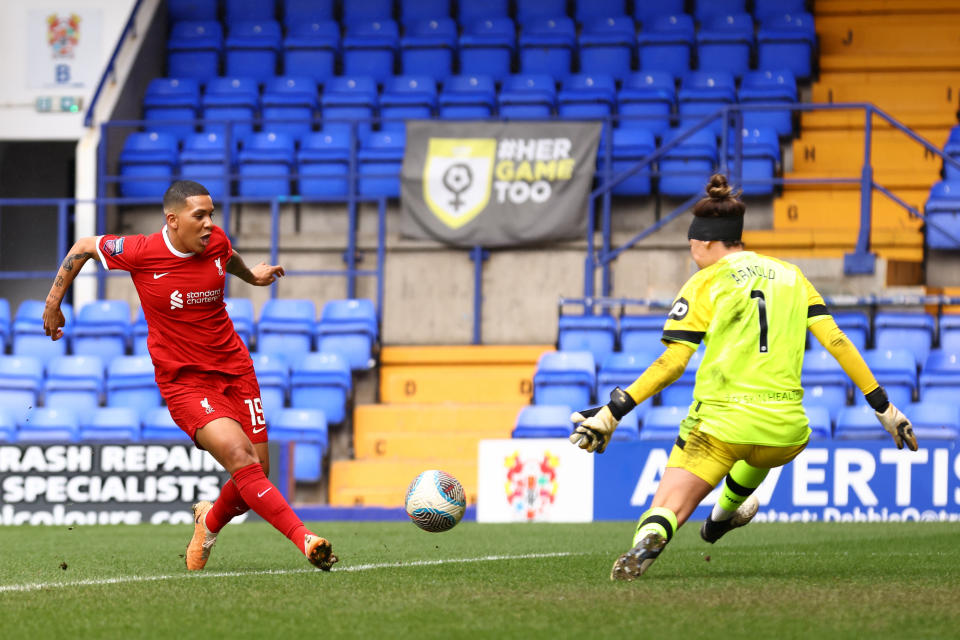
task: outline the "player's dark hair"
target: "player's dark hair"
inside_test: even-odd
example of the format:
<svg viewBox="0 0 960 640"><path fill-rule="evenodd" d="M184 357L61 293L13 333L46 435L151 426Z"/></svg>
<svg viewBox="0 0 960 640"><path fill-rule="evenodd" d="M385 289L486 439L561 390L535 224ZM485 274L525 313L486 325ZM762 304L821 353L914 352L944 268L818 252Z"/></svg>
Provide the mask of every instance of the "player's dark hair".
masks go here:
<svg viewBox="0 0 960 640"><path fill-rule="evenodd" d="M201 184L194 181L186 180L179 180L172 183L165 193L163 199L163 211L177 211L184 206L187 198L194 196L210 196L209 191Z"/></svg>
<svg viewBox="0 0 960 640"><path fill-rule="evenodd" d="M693 207L693 215L699 218L743 218L745 211L745 206L740 197L740 193L735 193L726 176L718 173L713 175L705 188L707 196L699 200ZM743 246L742 240L724 240L724 245L728 247Z"/></svg>

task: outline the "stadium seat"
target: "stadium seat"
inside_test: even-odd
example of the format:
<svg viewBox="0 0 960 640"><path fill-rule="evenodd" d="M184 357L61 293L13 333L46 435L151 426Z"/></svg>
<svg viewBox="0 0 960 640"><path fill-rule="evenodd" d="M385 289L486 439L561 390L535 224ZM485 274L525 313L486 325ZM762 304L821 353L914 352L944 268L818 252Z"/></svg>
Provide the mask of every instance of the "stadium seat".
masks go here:
<svg viewBox="0 0 960 640"><path fill-rule="evenodd" d="M550 74L557 78L562 78L571 72L573 59L576 48L576 27L571 19L562 15L535 19L526 22L522 21L521 34L519 39L520 71L526 74Z"/></svg>
<svg viewBox="0 0 960 640"><path fill-rule="evenodd" d="M223 49L223 31L220 23L214 20L174 21L167 45L167 76L174 78L193 78L203 81L215 78L219 74L221 53Z"/></svg>
<svg viewBox="0 0 960 640"><path fill-rule="evenodd" d="M708 23L710 19L718 15L740 14L746 12L746 0L694 0L695 9L693 14L696 20L701 23Z"/></svg>
<svg viewBox="0 0 960 640"><path fill-rule="evenodd" d="M510 0L486 0L483 2L457 2L458 16L458 22L462 25L466 25L479 20L491 18L504 18L509 16L509 10Z"/></svg>
<svg viewBox="0 0 960 640"><path fill-rule="evenodd" d="M753 19L748 13L724 12L714 13L700 19L702 26L697 35L698 67L701 71L724 71L738 77L749 71L752 50L754 43L754 26ZM707 3L698 3L698 9Z"/></svg>
<svg viewBox="0 0 960 640"><path fill-rule="evenodd" d="M768 104L774 103L789 104L798 102L797 84L794 75L788 71L771 71L752 71L744 74L738 96L741 104L761 103ZM774 129L779 137L791 136L793 129L793 116L790 109L774 110L752 110L747 108L742 111L743 127L750 129Z"/></svg>
<svg viewBox="0 0 960 640"><path fill-rule="evenodd" d="M813 52L816 42L813 16L804 12L789 13L788 12L769 14L761 17L757 36L758 68L763 69L789 70L799 79L804 80L811 77Z"/></svg>
<svg viewBox="0 0 960 640"><path fill-rule="evenodd" d="M121 196L133 198L156 199L162 197L173 178L178 163L177 138L169 133L147 132L149 133L132 133L127 137L119 157L119 191Z"/></svg>
<svg viewBox="0 0 960 640"><path fill-rule="evenodd" d="M891 402L900 407L913 402L914 391L917 386L917 377L916 362L912 353L904 349L876 349L862 352L864 359L880 385L884 387ZM855 391L854 396L857 404L866 404L866 397L861 393Z"/></svg>
<svg viewBox="0 0 960 640"><path fill-rule="evenodd" d="M495 111L497 95L493 77L486 75L462 75L449 77L443 84L443 88L438 98L438 114L441 119L485 119L491 117Z"/></svg>
<svg viewBox="0 0 960 640"><path fill-rule="evenodd" d="M56 407L72 409L76 412L81 424L87 424L95 409L100 405L104 379L104 359L93 355L71 355L52 359L47 367L47 375L44 382L44 405L48 407Z"/></svg>
<svg viewBox="0 0 960 640"><path fill-rule="evenodd" d="M931 349L935 330L933 317L926 313L920 312L878 312L874 319L876 349L907 349L914 354L917 366L921 365L926 361Z"/></svg>
<svg viewBox="0 0 960 640"><path fill-rule="evenodd" d="M951 353L960 353L960 314L953 314L945 313L939 317L939 346L944 352Z"/></svg>
<svg viewBox="0 0 960 640"><path fill-rule="evenodd" d="M273 418L284 408L289 388L289 379L290 371L286 360L282 355L265 353L253 353L252 359L261 394L261 402L265 417L269 425L272 425Z"/></svg>
<svg viewBox="0 0 960 640"><path fill-rule="evenodd" d="M347 362L352 370L370 369L375 363L372 357L374 345L378 337L378 323L376 311L372 299L348 299L346 300L328 300L323 306L320 318L316 325L317 351L339 353Z"/></svg>
<svg viewBox="0 0 960 640"><path fill-rule="evenodd" d="M344 197L348 194L349 182L351 146L349 133L341 131L308 134L302 139L300 150L297 155L300 194L305 197L336 198Z"/></svg>
<svg viewBox="0 0 960 640"><path fill-rule="evenodd" d="M648 71L632 74L626 78L617 96L620 127L647 129L659 137L669 128L676 97L674 77L669 72L655 71Z"/></svg>
<svg viewBox="0 0 960 640"><path fill-rule="evenodd" d="M290 136L282 133L265 132L251 134L244 141L243 147L239 154L239 176L238 191L241 196L266 197L286 196L290 194L290 173L294 165L294 142Z"/></svg>
<svg viewBox="0 0 960 640"><path fill-rule="evenodd" d="M625 0L577 0L575 3L576 6L574 15L577 21L583 23L593 19L600 19L612 16L623 16L627 13Z"/></svg>
<svg viewBox="0 0 960 640"><path fill-rule="evenodd" d="M558 337L558 351L589 351L593 356L595 362L600 363L614 351L616 345L617 323L615 316L604 315L563 315L559 316Z"/></svg>
<svg viewBox="0 0 960 640"><path fill-rule="evenodd" d="M688 14L678 13L679 14L657 16L644 23L642 30L637 39L640 70L655 70L666 71L676 75L684 75L691 67L691 49L694 43L694 26L692 18Z"/></svg>
<svg viewBox="0 0 960 640"><path fill-rule="evenodd" d="M802 385L804 389L804 404L808 406L825 406L834 418L838 411L846 405L851 383L838 362L825 350L806 352L802 367L801 375Z"/></svg>
<svg viewBox="0 0 960 640"><path fill-rule="evenodd" d="M578 408L590 406L596 384L596 365L592 354L588 351L577 351L567 352L545 352L540 356L534 378L534 404L560 404Z"/></svg>
<svg viewBox="0 0 960 640"><path fill-rule="evenodd" d="M516 0L516 12L517 20L521 25L535 20L554 17L566 17L566 0Z"/></svg>
<svg viewBox="0 0 960 640"><path fill-rule="evenodd" d="M167 7L168 22L205 20L214 21L218 19L218 0L167 0Z"/></svg>
<svg viewBox="0 0 960 640"><path fill-rule="evenodd" d="M243 341L245 345L249 348L254 331L255 325L255 316L252 301L248 298L239 298L233 297L224 299L225 307L228 314L233 324L234 329Z"/></svg>
<svg viewBox="0 0 960 640"><path fill-rule="evenodd" d="M413 22L435 18L449 18L451 15L451 0L399 0L399 12L401 20L406 26Z"/></svg>
<svg viewBox="0 0 960 640"><path fill-rule="evenodd" d="M946 155L954 160L960 161L960 125L956 125L951 128L947 141L944 146L943 150ZM945 181L960 181L960 169L950 163L945 161L943 164L944 167L943 174Z"/></svg>
<svg viewBox="0 0 960 640"><path fill-rule="evenodd" d="M74 442L78 440L79 434L79 421L75 412L68 408L46 408L37 408L30 412L28 416L19 422L18 442L22 443L33 442Z"/></svg>
<svg viewBox="0 0 960 640"><path fill-rule="evenodd" d="M254 78L224 77L210 79L207 84L201 101L202 115L205 120L204 132L224 134L229 126L234 144L241 138L253 132L253 119L258 115L259 96L258 83ZM221 121L234 121L229 125Z"/></svg>
<svg viewBox="0 0 960 640"><path fill-rule="evenodd" d="M662 349L661 338L664 324L666 320L666 314L650 314L648 315L621 315L620 320L620 349L624 352L645 352Z"/></svg>
<svg viewBox="0 0 960 640"><path fill-rule="evenodd" d="M585 20L578 41L580 53L580 71L586 74L609 74L621 80L627 77L631 72L633 55L636 47L636 28L632 18L617 13L612 14L604 14Z"/></svg>
<svg viewBox="0 0 960 640"><path fill-rule="evenodd" d="M143 101L145 126L151 131L170 134L179 138L194 132L194 128L192 121L197 118L200 105L200 92L198 80L194 78L155 78L148 84Z"/></svg>
<svg viewBox="0 0 960 640"><path fill-rule="evenodd" d="M499 111L502 118L507 119L550 119L553 115L556 99L556 88L552 76L543 74L535 75L518 74L504 78L502 89L498 97Z"/></svg>
<svg viewBox="0 0 960 640"><path fill-rule="evenodd" d="M566 119L604 120L613 113L616 100L616 90L615 81L613 75L589 74L576 74L563 79L562 87L557 97L557 110L559 118Z"/></svg>
<svg viewBox="0 0 960 640"><path fill-rule="evenodd" d="M611 179L634 166L641 160L655 151L656 145L654 133L646 129L628 128L620 128L612 131L613 142L611 170L608 176L606 172L607 163L606 156L606 135L602 136L598 150L596 175L603 180ZM648 164L614 186L612 192L617 195L650 195L652 189L651 184L652 167Z"/></svg>
<svg viewBox="0 0 960 640"><path fill-rule="evenodd" d="M12 355L30 356L38 359L44 367L53 357L65 355L68 341L72 334L74 323L72 306L66 302L60 305L66 323L63 329L64 337L54 342L46 335L43 325L42 315L46 304L39 300L24 300L19 305L11 326L12 332Z"/></svg>
<svg viewBox="0 0 960 640"><path fill-rule="evenodd" d="M516 425L511 434L511 438L567 438L573 432L573 425L570 419L572 411L570 406L553 404L547 405L540 404L524 406L520 411L517 417Z"/></svg>
<svg viewBox="0 0 960 640"><path fill-rule="evenodd" d="M389 130L405 133L405 121L409 119L431 119L436 108L437 100L436 82L430 75L419 76L406 75L393 77L385 82L383 91L380 97L381 126L383 130Z"/></svg>
<svg viewBox="0 0 960 640"><path fill-rule="evenodd" d="M295 140L311 131L314 116L318 106L318 91L316 82L310 77L298 77L287 76L269 79L265 82L261 102L262 106L263 130L279 134L286 134Z"/></svg>
<svg viewBox="0 0 960 640"><path fill-rule="evenodd" d="M679 426L688 414L688 406L664 406L651 407L646 415L639 435L640 440L660 440L675 441L679 434Z"/></svg>
<svg viewBox="0 0 960 640"><path fill-rule="evenodd" d="M328 429L326 417L323 411L316 409L293 408L281 410L270 424L269 432L271 441L295 443L294 452L294 479L299 482L318 482L322 476L322 459L328 444Z"/></svg>
<svg viewBox="0 0 960 640"><path fill-rule="evenodd" d="M349 25L358 22L367 22L375 20L392 20L393 16L393 0L352 0L343 3L343 20L344 24Z"/></svg>
<svg viewBox="0 0 960 640"><path fill-rule="evenodd" d="M759 19L772 14L781 14L786 12L793 13L802 12L806 10L807 0L754 0L753 4L754 15Z"/></svg>
<svg viewBox="0 0 960 640"><path fill-rule="evenodd" d="M652 1L636 0L634 3L634 17L643 24L649 24L658 17L682 14L685 12L686 0L656 0Z"/></svg>
<svg viewBox="0 0 960 640"><path fill-rule="evenodd" d="M867 405L860 405L853 407L842 407L837 416L834 438L838 440L883 440L890 437L878 420L873 409Z"/></svg>
<svg viewBox="0 0 960 640"><path fill-rule="evenodd" d="M237 155L238 139L232 135L231 150L228 154L225 127L221 126L221 132L212 131L188 136L184 141L179 157L181 179L197 181L206 187L215 203L219 203L230 190L229 176L233 169Z"/></svg>
<svg viewBox="0 0 960 640"><path fill-rule="evenodd" d="M331 424L340 424L346 417L346 408L352 386L350 369L346 361L337 353L310 353L301 358L299 362L293 366L290 383L291 399L291 406L295 408L304 408L321 409Z"/></svg>
<svg viewBox="0 0 960 640"><path fill-rule="evenodd" d="M659 160L661 194L673 197L688 197L703 191L703 186L709 179L717 162L717 152L715 135L708 129L702 129L685 138L679 145L670 149ZM681 129L671 129L664 133L664 144L680 136L685 131Z"/></svg>
<svg viewBox="0 0 960 640"><path fill-rule="evenodd" d="M124 407L102 407L95 410L86 425L81 425L79 431L79 440L87 442L93 441L108 442L134 442L140 440L141 430L140 418L138 413L135 409Z"/></svg>
<svg viewBox="0 0 960 640"><path fill-rule="evenodd" d="M224 0L225 10L225 18L227 23L231 24L243 21L273 21L276 17L275 8L275 0Z"/></svg>
<svg viewBox="0 0 960 640"><path fill-rule="evenodd" d="M378 20L348 23L342 44L343 50L343 75L354 75L369 76L383 82L394 74L395 58L399 43L399 34L397 25L393 20L379 19Z"/></svg>
<svg viewBox="0 0 960 640"><path fill-rule="evenodd" d="M645 351L643 352L622 352L612 353L602 360L597 377L597 403L606 403L612 390L618 386L625 390L653 363L657 356L655 352ZM652 406L652 397L637 405L633 412L639 418L643 418Z"/></svg>
<svg viewBox="0 0 960 640"><path fill-rule="evenodd" d="M295 363L310 351L316 318L316 309L313 301L304 299L271 299L264 302L257 328L257 351L261 353L278 354L286 358L288 363Z"/></svg>
<svg viewBox="0 0 960 640"><path fill-rule="evenodd" d="M149 332L142 307L138 307L137 315L132 326L132 355L149 355L147 340Z"/></svg>
<svg viewBox="0 0 960 640"><path fill-rule="evenodd" d="M429 76L440 81L453 74L454 62L457 46L457 25L451 18L435 16L428 18L423 18L407 24L404 37L400 40L401 54L401 67L405 75L414 75Z"/></svg>
<svg viewBox="0 0 960 640"><path fill-rule="evenodd" d="M925 241L927 246L934 249L953 249L960 248L960 180L948 181L937 181L932 187L927 201L924 208L926 224L925 235Z"/></svg>
<svg viewBox="0 0 960 640"><path fill-rule="evenodd" d="M282 42L281 26L274 20L246 19L242 21L229 23L228 32L225 44L225 75L252 77L260 81L265 81L276 75L278 57Z"/></svg>
<svg viewBox="0 0 960 640"><path fill-rule="evenodd" d="M143 416L141 438L147 441L181 441L190 439L186 433L177 426L166 407L157 407L144 411Z"/></svg>
<svg viewBox="0 0 960 640"><path fill-rule="evenodd" d="M685 369L679 378L660 392L660 403L667 406L689 406L694 398L693 394L695 385L696 377L705 349L699 348L692 354Z"/></svg>
<svg viewBox="0 0 960 640"><path fill-rule="evenodd" d="M283 0L283 10L284 24L289 28L302 24L309 24L324 21L333 21L335 17L334 12L336 0Z"/></svg>
<svg viewBox="0 0 960 640"><path fill-rule="evenodd" d="M513 21L507 17L490 17L464 23L463 32L459 39L460 59L460 73L464 75L483 75L490 76L499 81L511 74L513 53L516 47L516 35Z"/></svg>
<svg viewBox="0 0 960 640"><path fill-rule="evenodd" d="M678 95L678 114L680 118L680 126L683 128L691 126L725 106L736 102L735 79L731 73L723 71L692 71L683 78ZM711 131L715 136L719 136L725 124L723 117L717 117L707 125L705 130Z"/></svg>
<svg viewBox="0 0 960 640"><path fill-rule="evenodd" d="M72 337L72 350L74 354L99 356L104 363L108 363L115 357L125 354L131 328L131 316L129 304L123 300L100 300L85 304L77 315Z"/></svg>
<svg viewBox="0 0 960 640"><path fill-rule="evenodd" d="M936 402L923 401L905 406L903 410L913 425L915 435L920 443L925 443L929 440L941 440L956 441L960 436L960 407L954 402Z"/></svg>
<svg viewBox="0 0 960 640"><path fill-rule="evenodd" d="M108 366L106 385L106 406L130 407L141 411L161 405L161 396L155 380L153 364L149 356L122 356L114 359Z"/></svg>
<svg viewBox="0 0 960 640"><path fill-rule="evenodd" d="M845 334L850 341L858 350L862 352L867 348L870 323L869 318L865 312L861 311L852 310L850 311L831 311L831 315L838 326ZM808 335L808 343L811 349L822 349L824 348L816 338Z"/></svg>
<svg viewBox="0 0 960 640"><path fill-rule="evenodd" d="M0 354L4 354L10 341L11 321L11 315L9 301L5 298L0 298Z"/></svg>
<svg viewBox="0 0 960 640"><path fill-rule="evenodd" d="M331 19L318 19L307 22L300 22L289 25L288 33L283 42L283 73L288 76L309 77L320 84L335 75L337 58L340 51L340 33L338 24Z"/></svg>
<svg viewBox="0 0 960 640"><path fill-rule="evenodd" d="M0 443L15 443L17 439L17 429L16 422L10 412L4 408L0 406Z"/></svg>
<svg viewBox="0 0 960 640"><path fill-rule="evenodd" d="M738 168L735 143L737 131L731 130L728 139L728 170L732 179L746 196L771 196L774 192L774 185L771 180L775 178L781 163L780 148L776 131L772 129L744 129L740 130L741 148L741 162ZM736 179L739 174L740 180Z"/></svg>
<svg viewBox="0 0 960 640"><path fill-rule="evenodd" d="M326 83L321 100L324 132L343 131L349 132L352 126L352 121L360 121L357 127L359 133L369 132L371 128L370 119L374 117L378 103L377 85L374 78L365 76L345 77L332 78Z"/></svg>
<svg viewBox="0 0 960 640"><path fill-rule="evenodd" d="M919 392L920 400L924 402L939 402L947 404L955 404L960 392L960 352L944 350L934 350L928 355L919 378Z"/></svg>
<svg viewBox="0 0 960 640"><path fill-rule="evenodd" d="M26 418L30 411L37 406L44 378L44 365L39 359L31 356L10 356L0 355L0 409L8 412L14 421L19 422Z"/></svg>
<svg viewBox="0 0 960 640"><path fill-rule="evenodd" d="M826 407L814 405L804 407L805 412L809 421L809 428L811 429L810 440L829 440L832 436L832 431L831 418L828 410Z"/></svg>
<svg viewBox="0 0 960 640"><path fill-rule="evenodd" d="M358 193L365 197L375 197L384 196L397 198L400 194L400 176L404 153L405 139L405 131L381 131L367 134L361 137L361 146L357 154L358 184Z"/></svg>

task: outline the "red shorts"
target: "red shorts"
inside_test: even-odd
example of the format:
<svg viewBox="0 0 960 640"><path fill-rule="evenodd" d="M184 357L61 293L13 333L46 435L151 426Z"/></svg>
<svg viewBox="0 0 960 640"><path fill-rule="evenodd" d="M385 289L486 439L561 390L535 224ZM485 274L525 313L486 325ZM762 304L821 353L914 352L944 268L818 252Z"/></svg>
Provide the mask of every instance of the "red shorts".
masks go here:
<svg viewBox="0 0 960 640"><path fill-rule="evenodd" d="M237 421L253 444L265 443L268 439L265 419L261 404L260 391L255 372L251 369L247 373L236 375L199 371L181 371L175 381L158 385L160 391L176 424L196 442L196 431L215 419L227 417Z"/></svg>

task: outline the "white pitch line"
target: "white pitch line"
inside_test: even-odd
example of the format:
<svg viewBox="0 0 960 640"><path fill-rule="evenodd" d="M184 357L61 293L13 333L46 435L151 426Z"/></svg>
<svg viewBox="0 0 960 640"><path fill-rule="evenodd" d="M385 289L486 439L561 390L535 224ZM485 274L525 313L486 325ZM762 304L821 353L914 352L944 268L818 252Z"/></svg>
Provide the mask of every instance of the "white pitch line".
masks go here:
<svg viewBox="0 0 960 640"><path fill-rule="evenodd" d="M66 582L25 583L21 584L0 585L0 593L9 592L27 592L45 589L151 582L169 580L239 577L268 575L287 575L309 573L316 573L318 569L292 569L286 570L241 571L237 572L202 572L145 576L124 576L112 578L90 579ZM405 562L379 563L364 564L334 568L332 572L356 572L390 568L416 567L518 560L566 557L585 554L570 552L509 555L493 555L470 558L460 558L433 560L421 560Z"/></svg>

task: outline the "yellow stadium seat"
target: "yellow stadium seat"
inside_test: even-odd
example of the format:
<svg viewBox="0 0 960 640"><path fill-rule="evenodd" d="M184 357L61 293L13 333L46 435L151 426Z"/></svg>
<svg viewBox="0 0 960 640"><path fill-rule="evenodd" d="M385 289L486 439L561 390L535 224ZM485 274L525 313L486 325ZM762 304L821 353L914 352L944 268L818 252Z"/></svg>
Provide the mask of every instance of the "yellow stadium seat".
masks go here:
<svg viewBox="0 0 960 640"><path fill-rule="evenodd" d="M477 452L463 452L471 457L407 459L370 459L334 461L331 465L329 488L330 492L330 505L335 506L368 506L401 507L404 503L405 492L412 480L422 471L430 469L440 469L454 476L464 486L468 504L476 503L477 485Z"/></svg>

